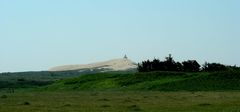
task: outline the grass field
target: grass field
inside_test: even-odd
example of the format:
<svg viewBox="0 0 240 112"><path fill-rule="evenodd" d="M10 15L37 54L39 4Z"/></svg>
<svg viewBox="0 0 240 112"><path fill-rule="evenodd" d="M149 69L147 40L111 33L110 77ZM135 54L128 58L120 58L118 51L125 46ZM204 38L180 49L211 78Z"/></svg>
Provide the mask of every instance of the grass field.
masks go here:
<svg viewBox="0 0 240 112"><path fill-rule="evenodd" d="M2 79L0 94L0 112L240 112L240 71L205 72L190 73L180 72L160 72L136 73L102 73L83 75L72 74L68 75L62 73L55 75L47 73L43 76L39 73L35 78L32 72L29 78L27 74L21 73L19 78L18 74L12 75L13 74L8 75L2 74L5 79ZM38 81L36 82L46 81L47 77L51 77L51 83L42 85L33 81L33 79ZM12 85L8 85L9 81Z"/></svg>
<svg viewBox="0 0 240 112"><path fill-rule="evenodd" d="M0 105L0 112L240 112L240 92L170 92L136 91L84 91L54 92L23 92L19 91L12 94L1 92Z"/></svg>
<svg viewBox="0 0 240 112"><path fill-rule="evenodd" d="M209 73L205 72L194 73L176 72L153 72L143 73L125 74L107 73L103 73L87 75L83 75L79 77L62 80L58 81L54 84L50 85L45 88L47 91L51 90L55 91L56 90L109 90L135 90L139 91L142 90L146 91L150 90L159 91L225 91L240 90L240 71L224 71L222 72L213 72Z"/></svg>

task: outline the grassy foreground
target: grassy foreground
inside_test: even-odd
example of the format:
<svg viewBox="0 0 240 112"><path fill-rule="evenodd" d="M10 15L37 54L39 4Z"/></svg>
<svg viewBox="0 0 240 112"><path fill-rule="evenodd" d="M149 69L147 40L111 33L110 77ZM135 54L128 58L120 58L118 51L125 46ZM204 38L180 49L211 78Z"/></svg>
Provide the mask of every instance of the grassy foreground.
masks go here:
<svg viewBox="0 0 240 112"><path fill-rule="evenodd" d="M0 89L0 112L240 112L240 71L203 72L192 73L178 72L163 72L136 73L118 74L120 73L105 73L91 74L64 78L59 78L66 75L61 75L56 78L55 75L50 76L48 75L45 76L54 78L53 82L48 85L39 85L26 78L23 79L12 75L3 75L14 85ZM36 81L45 81L44 78L40 78ZM7 85L8 80L1 84ZM15 80L9 80L13 78ZM58 80L54 81L54 80L58 78Z"/></svg>
<svg viewBox="0 0 240 112"><path fill-rule="evenodd" d="M140 91L86 91L78 92L80 91L58 92L28 92L16 92L11 94L3 92L0 93L1 96L0 101L0 112L240 112L240 92L174 92Z"/></svg>

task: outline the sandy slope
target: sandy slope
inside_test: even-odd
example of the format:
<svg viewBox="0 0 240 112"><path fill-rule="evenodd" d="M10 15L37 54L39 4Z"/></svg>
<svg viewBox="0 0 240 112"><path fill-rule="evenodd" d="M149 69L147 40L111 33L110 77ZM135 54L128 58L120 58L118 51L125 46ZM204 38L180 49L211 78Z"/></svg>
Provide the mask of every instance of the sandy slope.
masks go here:
<svg viewBox="0 0 240 112"><path fill-rule="evenodd" d="M128 59L124 58L120 59L115 59L103 62L94 63L85 65L69 65L54 67L48 70L51 71L66 71L73 70L90 69L108 69L110 71L121 71L130 69L134 69L137 68L137 65L132 61Z"/></svg>

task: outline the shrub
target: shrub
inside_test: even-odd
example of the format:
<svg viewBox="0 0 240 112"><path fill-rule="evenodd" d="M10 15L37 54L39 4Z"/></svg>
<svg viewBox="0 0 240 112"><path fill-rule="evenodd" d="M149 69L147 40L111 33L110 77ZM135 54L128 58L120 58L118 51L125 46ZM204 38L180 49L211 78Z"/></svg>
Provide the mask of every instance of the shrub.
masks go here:
<svg viewBox="0 0 240 112"><path fill-rule="evenodd" d="M30 105L30 103L28 102L24 102L23 105Z"/></svg>
<svg viewBox="0 0 240 112"><path fill-rule="evenodd" d="M200 67L199 63L195 60L190 60L182 62L183 66L183 70L189 72L196 72L200 71Z"/></svg>
<svg viewBox="0 0 240 112"><path fill-rule="evenodd" d="M218 63L207 63L207 62L203 65L202 70L203 71L211 72L214 71L223 71L227 70L227 67L225 65Z"/></svg>
<svg viewBox="0 0 240 112"><path fill-rule="evenodd" d="M3 99L7 98L7 95L2 95L1 98Z"/></svg>

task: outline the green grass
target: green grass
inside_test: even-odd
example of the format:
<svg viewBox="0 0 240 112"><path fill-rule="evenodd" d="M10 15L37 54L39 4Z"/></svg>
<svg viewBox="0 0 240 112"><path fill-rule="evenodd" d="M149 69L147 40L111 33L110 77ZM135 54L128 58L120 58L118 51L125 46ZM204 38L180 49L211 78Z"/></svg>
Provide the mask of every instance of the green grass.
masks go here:
<svg viewBox="0 0 240 112"><path fill-rule="evenodd" d="M43 90L49 90L53 91L58 90L146 90L169 91L182 91L180 90L189 91L209 91L240 90L240 70L228 70L230 71L214 72L201 72L197 73L177 72L153 72L141 73L125 72L127 73L116 72L102 73L82 75L76 71L60 72L33 72L11 73L4 73L0 74L0 90L6 88L16 88L14 89L23 88L32 88L43 87Z"/></svg>
<svg viewBox="0 0 240 112"><path fill-rule="evenodd" d="M159 72L137 73L120 73L114 72L83 75L73 78L58 76L62 78L51 84L43 87L39 86L33 86L32 83L25 83L31 79L24 80L18 80L19 87L23 87L20 82L24 82L25 86L29 86L29 88L16 89L15 92L7 89L0 89L0 112L240 112L240 71L224 71L222 72L203 72L195 73L173 72ZM6 82L1 84L10 87L7 83L7 79ZM37 81L42 81L41 78Z"/></svg>
<svg viewBox="0 0 240 112"><path fill-rule="evenodd" d="M51 84L57 80L59 80L72 77L76 77L81 75L78 71L74 71L58 72L38 71L40 72L25 72L7 73L0 73L0 89L11 88L17 88L15 89L22 88L31 88L45 86Z"/></svg>
<svg viewBox="0 0 240 112"><path fill-rule="evenodd" d="M240 112L240 92L169 92L147 91L86 91L52 92L28 92L16 92L12 94L1 92L0 96L4 96L0 98L0 112Z"/></svg>
<svg viewBox="0 0 240 112"><path fill-rule="evenodd" d="M171 72L160 72L138 73L127 74L105 73L94 74L88 75L84 75L77 78L73 78L61 80L49 86L44 88L43 90L49 90L53 91L58 90L146 90L169 91L219 91L240 90L240 71L224 71L222 72L215 72L209 73L205 72L193 73Z"/></svg>
<svg viewBox="0 0 240 112"><path fill-rule="evenodd" d="M13 88L17 89L22 88L33 88L45 86L53 83L58 80L60 80L68 78L72 78L80 76L84 74L89 74L99 72L99 70L93 70L95 71L88 70L84 72L74 71L68 71L54 72L44 71L28 72L24 72L6 73L0 73L0 90L2 89L9 88ZM108 73L115 74L123 74L130 73L134 73L137 71L131 70L127 71L123 71L111 72Z"/></svg>

